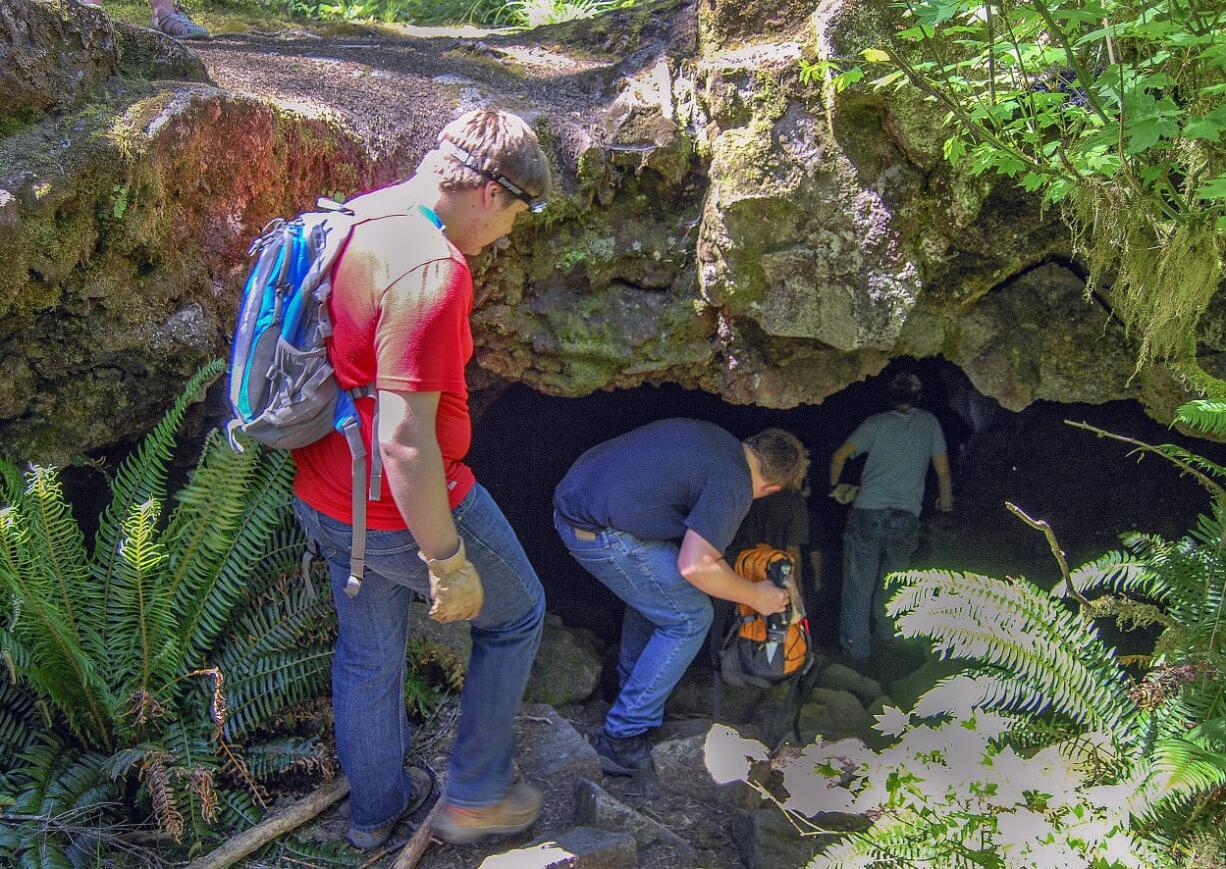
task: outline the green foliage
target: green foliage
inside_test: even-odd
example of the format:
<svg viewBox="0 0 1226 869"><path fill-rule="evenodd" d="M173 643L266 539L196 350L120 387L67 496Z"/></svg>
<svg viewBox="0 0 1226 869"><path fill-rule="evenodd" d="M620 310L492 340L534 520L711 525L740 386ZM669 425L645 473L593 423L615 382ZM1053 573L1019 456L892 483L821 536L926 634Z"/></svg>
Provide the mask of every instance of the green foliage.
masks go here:
<svg viewBox="0 0 1226 869"><path fill-rule="evenodd" d="M158 426L118 470L91 551L65 500L56 469L35 467L23 475L13 463L0 460L0 486L6 505L0 511L0 648L7 671L0 685L0 753L20 755L23 764L0 780L0 805L8 804L4 818L20 814L16 834L0 839L0 859L58 861L81 824L54 822L55 817L77 818L103 802L138 793L163 830L195 849L215 834L220 798L239 786L262 801L258 777L304 768L309 750L283 748L293 759L274 761L267 746L253 750L255 770L244 761L241 747L292 705L326 694L334 617L329 598L312 596L302 584L282 579L295 567L304 542L289 509L293 469L288 454L249 446L241 453L230 450L216 433L209 437L199 464L167 509L166 481L176 434L189 405L225 368L219 361L200 370Z"/></svg>
<svg viewBox="0 0 1226 869"><path fill-rule="evenodd" d="M864 60L893 70L875 81L879 87L899 87L908 80L945 111L951 133L944 156L973 173L1001 173L1060 208L1091 271L1090 287L1102 279L1110 280L1112 308L1140 335L1140 364L1151 358L1194 362L1196 323L1222 280L1226 232L1226 43L1222 36L1226 6L1202 0L1013 0L1000 4L953 0L920 0L898 4L905 22L892 45L864 52Z"/></svg>
<svg viewBox="0 0 1226 869"><path fill-rule="evenodd" d="M465 676L465 665L454 652L419 638L410 637L407 651L409 663L406 673L405 685L406 703L411 713L423 719L432 716L452 694L457 693L462 689Z"/></svg>
<svg viewBox="0 0 1226 869"><path fill-rule="evenodd" d="M440 25L458 23L471 23L490 26L532 27L591 18L606 11L633 6L637 0L286 0L287 11L297 17L329 21L404 23L424 25Z"/></svg>
<svg viewBox="0 0 1226 869"><path fill-rule="evenodd" d="M85 752L63 743L52 734L44 732L19 755L7 755L5 767L9 767L0 786L0 808L3 812L0 828L0 855L24 867L68 867L75 864L70 857L72 840L101 827L114 818L119 789L102 771L104 756L95 752Z"/></svg>

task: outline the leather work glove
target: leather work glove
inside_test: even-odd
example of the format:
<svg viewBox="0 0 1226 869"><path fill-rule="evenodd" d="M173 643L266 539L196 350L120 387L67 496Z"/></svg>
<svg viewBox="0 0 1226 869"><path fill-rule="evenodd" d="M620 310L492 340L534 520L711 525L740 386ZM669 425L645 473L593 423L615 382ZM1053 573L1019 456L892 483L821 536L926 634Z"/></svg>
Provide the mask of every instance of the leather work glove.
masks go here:
<svg viewBox="0 0 1226 869"><path fill-rule="evenodd" d="M418 553L422 561L426 563L429 572L432 603L428 615L438 623L475 619L482 608L484 594L480 577L475 567L466 557L464 542L461 537L457 553L445 559L429 559L423 551Z"/></svg>

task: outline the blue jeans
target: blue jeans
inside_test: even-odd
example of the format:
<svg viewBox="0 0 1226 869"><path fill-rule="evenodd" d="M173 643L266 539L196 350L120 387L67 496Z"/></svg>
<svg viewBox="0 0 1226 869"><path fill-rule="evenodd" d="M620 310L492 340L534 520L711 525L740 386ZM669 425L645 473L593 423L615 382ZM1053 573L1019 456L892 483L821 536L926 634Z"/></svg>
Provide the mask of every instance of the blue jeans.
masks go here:
<svg viewBox="0 0 1226 869"><path fill-rule="evenodd" d="M888 574L906 569L918 545L919 518L909 511L893 509L851 509L844 535L844 571L840 626L840 643L844 652L854 660L865 661L870 657L872 636L893 638L893 628L885 611L886 595L883 579Z"/></svg>
<svg viewBox="0 0 1226 869"><path fill-rule="evenodd" d="M670 541L645 541L625 532L607 528L593 533L595 540L584 540L554 512L555 527L572 556L590 573L626 603L618 666L622 689L606 718L605 733L616 738L634 737L663 722L664 703L702 647L714 614L710 597L682 577L677 569L678 545Z"/></svg>
<svg viewBox="0 0 1226 869"><path fill-rule="evenodd" d="M299 500L294 510L308 537L318 542L330 569L332 591L340 626L332 670L333 700L338 756L351 785L350 816L353 829L370 832L401 813L411 796L411 784L402 764L412 741L403 693L410 608L414 593L429 600L429 576L410 532L368 530L365 576L359 593L352 599L343 592L349 571L352 526L326 516ZM544 614L544 596L541 584L505 517L484 488L476 484L452 514L468 556L481 575L485 598L479 616L471 622L472 653L463 690L457 739L450 758L446 786L449 803L474 809L498 802L511 785L515 718L540 640Z"/></svg>

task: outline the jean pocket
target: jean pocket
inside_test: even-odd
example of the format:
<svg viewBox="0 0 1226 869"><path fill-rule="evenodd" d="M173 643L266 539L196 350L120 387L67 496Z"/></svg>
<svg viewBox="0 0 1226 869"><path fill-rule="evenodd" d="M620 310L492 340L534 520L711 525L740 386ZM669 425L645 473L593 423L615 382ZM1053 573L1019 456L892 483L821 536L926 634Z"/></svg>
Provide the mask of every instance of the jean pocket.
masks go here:
<svg viewBox="0 0 1226 869"><path fill-rule="evenodd" d="M394 557L404 555L416 555L419 547L409 531L374 531L367 529L366 534L366 544L368 557Z"/></svg>

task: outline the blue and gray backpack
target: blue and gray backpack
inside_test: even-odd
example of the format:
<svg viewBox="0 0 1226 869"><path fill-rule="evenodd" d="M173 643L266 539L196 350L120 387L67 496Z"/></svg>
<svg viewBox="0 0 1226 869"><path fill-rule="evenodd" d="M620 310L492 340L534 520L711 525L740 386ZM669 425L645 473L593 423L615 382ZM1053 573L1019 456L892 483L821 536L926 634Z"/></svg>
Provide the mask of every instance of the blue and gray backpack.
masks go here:
<svg viewBox="0 0 1226 869"><path fill-rule="evenodd" d="M332 287L332 269L354 226L361 222L352 210L321 197L318 212L306 213L291 221L277 219L269 224L247 252L256 259L244 289L231 354L228 396L233 416L226 428L230 446L237 451L244 449L236 435L240 431L266 446L289 450L314 443L334 430L344 434L352 457L353 501L353 529L350 572L345 591L351 598L360 591L365 559L366 500L379 500L381 487L381 465L379 449L372 450L369 494L366 485L366 454L354 401L375 394L372 384L345 391L338 387L325 343L333 331L327 305ZM308 571L312 551L304 555L304 576Z"/></svg>

